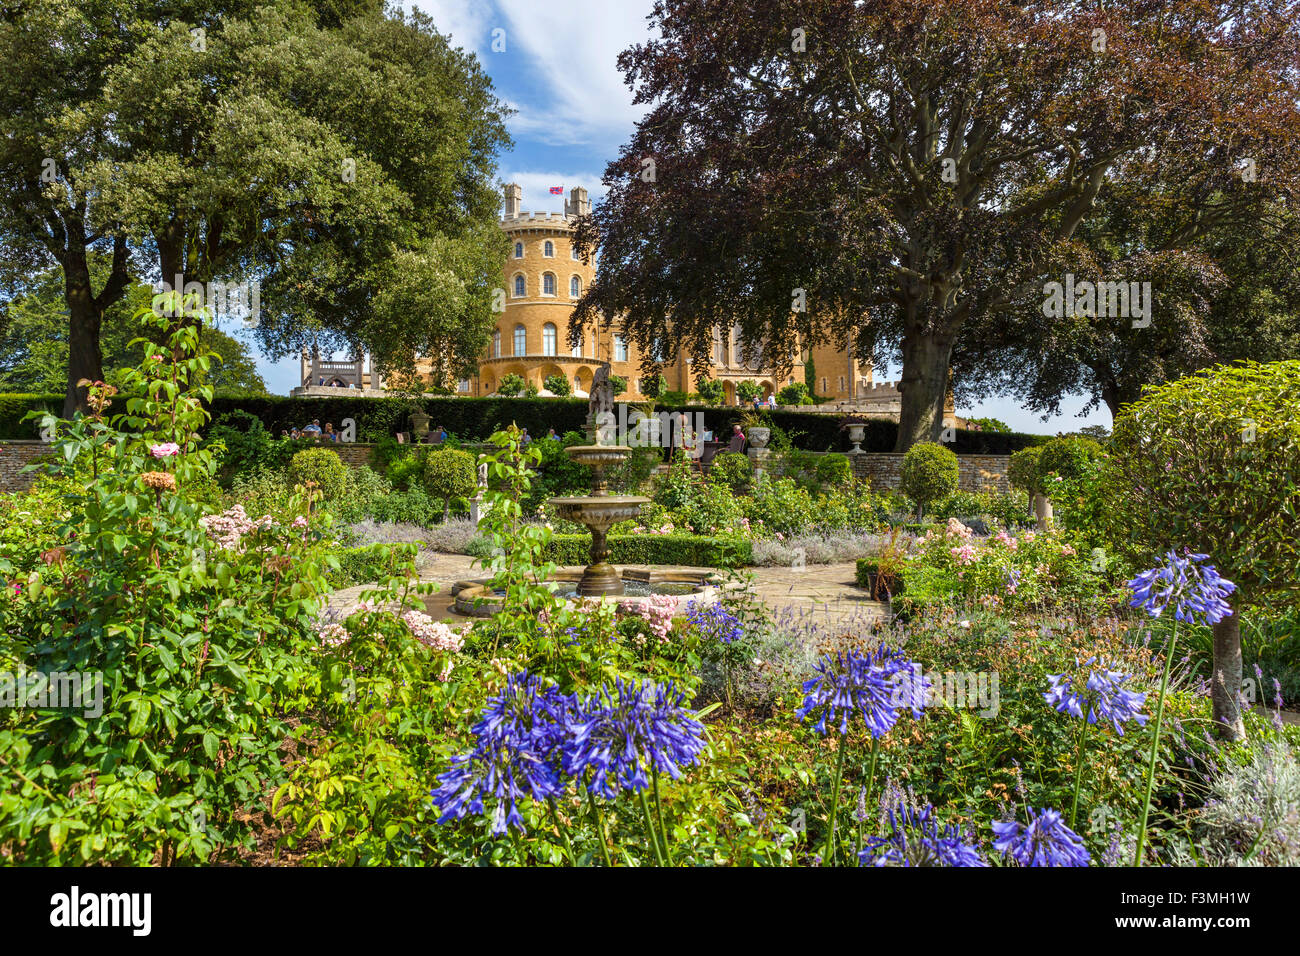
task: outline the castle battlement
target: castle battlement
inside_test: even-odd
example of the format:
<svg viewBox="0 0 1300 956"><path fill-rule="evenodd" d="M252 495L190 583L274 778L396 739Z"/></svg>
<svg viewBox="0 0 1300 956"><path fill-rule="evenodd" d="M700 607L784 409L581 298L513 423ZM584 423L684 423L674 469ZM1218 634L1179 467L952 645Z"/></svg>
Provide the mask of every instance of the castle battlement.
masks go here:
<svg viewBox="0 0 1300 956"><path fill-rule="evenodd" d="M562 213L539 211L520 211L516 216L503 218L502 222L506 224L516 224L526 222L551 222L564 224L571 222L574 218Z"/></svg>

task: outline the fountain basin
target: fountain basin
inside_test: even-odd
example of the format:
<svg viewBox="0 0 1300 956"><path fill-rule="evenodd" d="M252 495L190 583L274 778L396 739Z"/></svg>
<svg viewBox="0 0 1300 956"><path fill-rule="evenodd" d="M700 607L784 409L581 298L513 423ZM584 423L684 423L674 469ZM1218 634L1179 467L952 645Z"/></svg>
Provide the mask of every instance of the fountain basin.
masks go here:
<svg viewBox="0 0 1300 956"><path fill-rule="evenodd" d="M712 568L611 568L618 580L619 592L594 595L582 594L579 589L588 569L572 567L556 571L545 584L560 596L568 600L592 600L647 603L657 595L672 594L699 604L709 604L717 601L721 591L721 580ZM452 588L455 612L469 616L486 618L498 612L502 605L502 595L492 589L487 578L458 581Z"/></svg>

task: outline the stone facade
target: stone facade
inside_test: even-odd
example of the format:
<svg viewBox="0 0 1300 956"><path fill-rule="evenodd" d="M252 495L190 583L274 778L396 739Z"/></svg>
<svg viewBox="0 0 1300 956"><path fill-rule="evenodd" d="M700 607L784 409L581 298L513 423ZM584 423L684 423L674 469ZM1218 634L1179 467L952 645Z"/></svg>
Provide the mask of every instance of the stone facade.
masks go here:
<svg viewBox="0 0 1300 956"><path fill-rule="evenodd" d="M0 440L0 493L10 493L25 490L31 486L35 477L34 473L22 473L22 469L50 451L50 444L37 440Z"/></svg>
<svg viewBox="0 0 1300 956"><path fill-rule="evenodd" d="M958 455L959 473L958 486L960 490L970 492L994 492L1004 494L1012 493L1008 477L1009 455ZM902 453L862 453L849 455L855 477L869 480L871 487L877 490L897 489L901 481Z"/></svg>

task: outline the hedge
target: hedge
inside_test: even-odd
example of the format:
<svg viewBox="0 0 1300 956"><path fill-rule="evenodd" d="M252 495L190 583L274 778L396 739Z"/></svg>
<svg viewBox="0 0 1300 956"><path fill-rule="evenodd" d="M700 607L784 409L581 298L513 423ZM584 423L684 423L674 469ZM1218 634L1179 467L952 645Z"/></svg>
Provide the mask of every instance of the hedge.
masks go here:
<svg viewBox="0 0 1300 956"><path fill-rule="evenodd" d="M230 410L241 409L257 416L273 435L317 420L341 427L342 419L351 418L357 423L356 441L373 442L409 428L409 399L349 396L343 391L339 396L216 396L210 408L214 421ZM477 398L448 396L423 398L418 403L431 417L431 426L441 425L460 439L485 439L493 432L514 422L539 437L553 427L558 434L582 429L589 409L587 400L567 398ZM789 434L797 448L813 451L847 451L851 446L841 416L778 408L761 412L763 418ZM957 454L1007 454L1051 440L1048 436L957 429L953 443L944 443ZM0 438L36 438L34 427L19 424L24 414L32 408L62 409L63 395L0 395ZM723 438L749 409L730 406L659 406L656 410L703 415L704 427ZM864 421L865 438L860 445L865 452L893 452L897 438L898 424L885 420Z"/></svg>
<svg viewBox="0 0 1300 956"><path fill-rule="evenodd" d="M610 535L607 539L609 562L620 565L682 565L696 567L731 568L752 564L752 542L743 539L687 535ZM555 534L547 548L546 559L562 565L581 566L588 564L591 544L591 536L576 534Z"/></svg>
<svg viewBox="0 0 1300 956"><path fill-rule="evenodd" d="M59 394L32 394L10 393L0 395L0 439L35 439L39 437L39 430L35 420L23 422L23 419L28 412L34 410L48 411L57 414L61 413L65 395Z"/></svg>

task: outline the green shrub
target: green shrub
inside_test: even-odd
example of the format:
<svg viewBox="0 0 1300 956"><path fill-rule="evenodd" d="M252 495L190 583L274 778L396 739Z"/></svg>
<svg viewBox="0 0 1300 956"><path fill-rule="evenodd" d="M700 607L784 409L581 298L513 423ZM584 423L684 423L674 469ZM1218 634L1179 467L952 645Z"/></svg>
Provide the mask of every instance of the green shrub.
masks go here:
<svg viewBox="0 0 1300 956"><path fill-rule="evenodd" d="M1101 454L1101 447L1095 440L1081 436L1067 436L1053 439L1042 447L1038 462L1038 472L1041 482L1050 474L1055 474L1063 480L1073 480L1082 477Z"/></svg>
<svg viewBox="0 0 1300 956"><path fill-rule="evenodd" d="M620 565L640 565L653 564L724 568L741 567L752 563L752 545L746 539L683 534L659 535L641 534L617 535L611 534L607 539L610 562ZM562 565L583 566L589 562L590 535L557 534L552 536L545 553L546 559Z"/></svg>
<svg viewBox="0 0 1300 956"><path fill-rule="evenodd" d="M736 391L737 397L742 404L750 404L762 394L762 389L757 382L750 380L745 380L738 383L736 387Z"/></svg>
<svg viewBox="0 0 1300 956"><path fill-rule="evenodd" d="M851 464L847 456L842 454L831 452L818 457L815 467L815 475L817 480L824 485L834 485L847 484L852 476Z"/></svg>
<svg viewBox="0 0 1300 956"><path fill-rule="evenodd" d="M749 497L740 499L745 516L750 522L752 530L761 534L795 534L817 523L817 516L814 500L805 488L799 486L793 479L781 478L774 480L766 480L756 483Z"/></svg>
<svg viewBox="0 0 1300 956"><path fill-rule="evenodd" d="M39 428L35 420L24 420L28 413L34 411L60 414L64 399L64 395L46 394L9 393L0 395L0 439L13 439L30 440L39 438Z"/></svg>
<svg viewBox="0 0 1300 956"><path fill-rule="evenodd" d="M472 497L477 486L476 465L475 457L467 452L455 449L430 452L426 459L424 471L424 487L430 496L442 500L444 504L443 516L445 521L450 515L451 500Z"/></svg>
<svg viewBox="0 0 1300 956"><path fill-rule="evenodd" d="M515 373L511 373L504 376L498 384L496 391L498 395L509 397L516 396L525 391L526 385L525 381L522 377Z"/></svg>
<svg viewBox="0 0 1300 956"><path fill-rule="evenodd" d="M1300 600L1300 537L1295 533L1300 516L1300 415L1296 404L1300 389L1300 360L1263 364L1249 362L1215 368L1144 391L1140 400L1124 409L1116 420L1105 484L1109 506L1109 534L1117 547L1134 555L1141 568L1154 565L1160 553L1173 549L1204 553L1223 576L1238 586L1231 605L1238 611L1216 626L1216 673L1224 676L1212 684L1216 725L1235 735L1242 733L1236 689L1241 686L1240 610L1251 606L1292 604Z"/></svg>
<svg viewBox="0 0 1300 956"><path fill-rule="evenodd" d="M559 374L553 374L546 377L543 382L543 388L551 392L554 396L564 397L569 396L572 391L571 383L566 376Z"/></svg>
<svg viewBox="0 0 1300 956"><path fill-rule="evenodd" d="M742 453L719 453L710 464L709 481L724 485L738 493L744 490L749 484L752 474L752 466L747 456Z"/></svg>
<svg viewBox="0 0 1300 956"><path fill-rule="evenodd" d="M1042 493L1040 473L1040 462L1043 446L1031 446L1011 454L1008 464L1008 476L1010 484L1018 490L1024 493L1031 499L1033 495Z"/></svg>
<svg viewBox="0 0 1300 956"><path fill-rule="evenodd" d="M716 379L706 379L697 384L697 392L701 400L707 404L720 404L725 398L725 389L722 382Z"/></svg>
<svg viewBox="0 0 1300 956"><path fill-rule="evenodd" d="M415 557L417 545L384 543L360 547L339 549L335 554L339 563L339 569L328 572L327 576L333 588L341 588L381 581L401 573L402 569Z"/></svg>
<svg viewBox="0 0 1300 956"><path fill-rule="evenodd" d="M309 481L314 481L327 502L337 501L342 497L346 487L348 468L334 451L327 448L308 448L294 454L290 462L288 472L291 483L304 485Z"/></svg>
<svg viewBox="0 0 1300 956"><path fill-rule="evenodd" d="M781 389L777 394L777 401L779 405L788 406L809 405L814 403L810 396L808 386L801 382L796 382Z"/></svg>
<svg viewBox="0 0 1300 956"><path fill-rule="evenodd" d="M918 516L927 504L949 496L956 490L959 477L958 457L950 450L934 442L922 442L914 445L904 455L901 470L900 490L917 506Z"/></svg>

